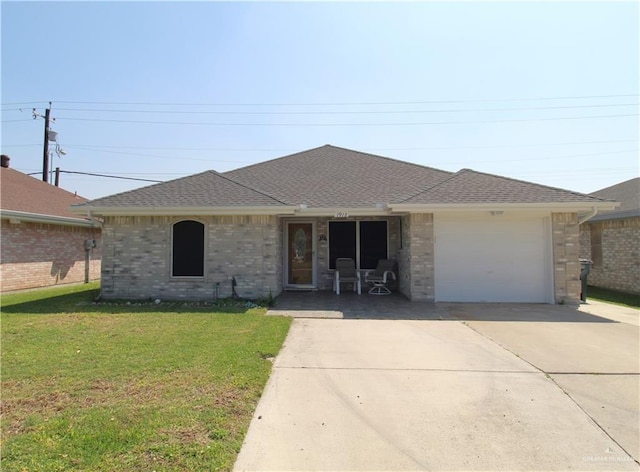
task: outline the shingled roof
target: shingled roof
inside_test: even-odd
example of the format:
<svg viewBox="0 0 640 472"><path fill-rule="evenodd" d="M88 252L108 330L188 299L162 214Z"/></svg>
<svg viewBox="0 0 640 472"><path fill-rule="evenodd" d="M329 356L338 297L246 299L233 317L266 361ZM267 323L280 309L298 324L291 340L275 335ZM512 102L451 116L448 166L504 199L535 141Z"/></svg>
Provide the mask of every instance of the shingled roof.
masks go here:
<svg viewBox="0 0 640 472"><path fill-rule="evenodd" d="M589 209L593 205L606 206L601 198L465 169L454 174L449 172L376 155L327 145L223 173L210 171L98 199L79 207L116 214L168 213L174 210L213 212L220 208L249 210L260 208L277 214L292 213L297 210L316 209L323 210L341 208L367 210L386 205L402 205L408 210L407 205L486 204L577 204Z"/></svg>
<svg viewBox="0 0 640 472"><path fill-rule="evenodd" d="M401 203L432 204L467 204L490 203L557 203L593 201L602 203L603 199L574 192L490 174L478 172L470 169L463 169L447 179L407 199Z"/></svg>
<svg viewBox="0 0 640 472"><path fill-rule="evenodd" d="M369 207L376 204L401 201L450 177L452 173L389 158L328 145L231 171L224 174L236 181L260 190L292 205L306 204L310 207L322 208L339 206L352 207Z"/></svg>
<svg viewBox="0 0 640 472"><path fill-rule="evenodd" d="M1 197L0 204L1 210L4 214L16 217L20 214L36 216L37 215L82 221L86 220L71 212L70 206L88 201L86 199L18 171L10 168L0 167L0 179Z"/></svg>
<svg viewBox="0 0 640 472"><path fill-rule="evenodd" d="M620 202L620 206L614 211L603 213L596 216L589 221L598 221L608 219L613 219L640 216L640 176L621 183L593 192L590 195L597 197Z"/></svg>
<svg viewBox="0 0 640 472"><path fill-rule="evenodd" d="M90 202L91 206L155 208L170 207L174 208L185 207L218 207L241 206L284 206L284 203L271 196L232 180L221 174L211 170L197 174L97 199Z"/></svg>

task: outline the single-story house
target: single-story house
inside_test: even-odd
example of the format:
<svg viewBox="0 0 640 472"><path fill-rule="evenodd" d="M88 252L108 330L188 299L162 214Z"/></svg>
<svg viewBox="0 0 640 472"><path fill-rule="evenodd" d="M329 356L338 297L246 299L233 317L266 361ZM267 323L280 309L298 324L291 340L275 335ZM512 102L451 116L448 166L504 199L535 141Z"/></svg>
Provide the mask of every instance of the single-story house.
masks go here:
<svg viewBox="0 0 640 472"><path fill-rule="evenodd" d="M465 169L454 173L347 149L327 145L223 173L210 171L94 200L74 208L76 212L103 218L102 296L108 298L206 299L231 295L233 287L242 298L274 297L284 290L331 290L336 257L353 257L359 269L373 269L381 258L397 260L398 290L411 300L426 301L578 303L580 291L578 212L615 208L615 204L593 196Z"/></svg>
<svg viewBox="0 0 640 472"><path fill-rule="evenodd" d="M67 191L10 168L8 156L3 155L0 170L0 187L1 191L0 212L1 247L0 252L0 291L8 291L52 286L62 284L79 283L100 279L100 247L101 231L99 222L71 213L70 206L88 201Z"/></svg>
<svg viewBox="0 0 640 472"><path fill-rule="evenodd" d="M623 292L640 294L640 177L635 178L589 194L596 197L615 200L621 203L615 211L607 211L596 215L580 226L580 256L593 262L588 277L588 284L594 286Z"/></svg>

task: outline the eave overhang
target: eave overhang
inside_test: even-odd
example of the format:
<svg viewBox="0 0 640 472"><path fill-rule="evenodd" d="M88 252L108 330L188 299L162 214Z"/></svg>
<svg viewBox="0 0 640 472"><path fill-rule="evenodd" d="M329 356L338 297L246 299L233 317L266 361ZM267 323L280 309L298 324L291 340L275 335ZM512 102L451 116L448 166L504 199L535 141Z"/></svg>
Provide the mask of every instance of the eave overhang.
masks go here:
<svg viewBox="0 0 640 472"><path fill-rule="evenodd" d="M598 211L614 209L620 203L604 201L600 202L560 202L538 203L477 203L471 204L467 203L453 204L389 204L388 206L391 211L395 213L427 213L450 212L489 211L535 211L564 212L573 212L586 211L597 209Z"/></svg>
<svg viewBox="0 0 640 472"><path fill-rule="evenodd" d="M85 227L99 227L101 226L99 222L88 219L67 217L33 213L10 210L0 210L0 217L4 219L8 219L13 222L27 222L59 225Z"/></svg>
<svg viewBox="0 0 640 472"><path fill-rule="evenodd" d="M206 207L107 207L86 205L70 207L72 212L78 214L85 214L93 216L192 216L196 215L201 216L228 215L293 215L299 207L289 206L228 206Z"/></svg>

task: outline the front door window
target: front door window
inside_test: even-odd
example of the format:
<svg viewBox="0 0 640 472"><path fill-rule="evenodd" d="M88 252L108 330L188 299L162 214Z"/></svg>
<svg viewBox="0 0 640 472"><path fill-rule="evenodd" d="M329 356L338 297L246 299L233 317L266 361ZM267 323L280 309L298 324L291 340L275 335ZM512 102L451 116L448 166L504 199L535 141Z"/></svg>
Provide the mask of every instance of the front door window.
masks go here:
<svg viewBox="0 0 640 472"><path fill-rule="evenodd" d="M289 223L287 232L288 240L288 268L287 281L289 285L309 285L313 284L313 223Z"/></svg>

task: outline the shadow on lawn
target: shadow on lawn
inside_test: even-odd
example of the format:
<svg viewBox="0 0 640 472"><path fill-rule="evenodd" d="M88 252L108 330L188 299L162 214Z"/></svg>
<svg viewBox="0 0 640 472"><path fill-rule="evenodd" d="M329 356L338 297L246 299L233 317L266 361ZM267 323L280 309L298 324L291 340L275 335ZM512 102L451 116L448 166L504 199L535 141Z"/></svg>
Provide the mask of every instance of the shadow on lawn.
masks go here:
<svg viewBox="0 0 640 472"><path fill-rule="evenodd" d="M29 314L90 313L114 314L135 312L140 313L174 313L178 312L227 313L243 314L253 308L260 308L257 304L245 300L221 299L215 302L211 301L163 301L157 304L150 300L96 300L100 293L99 289L69 294L45 296L39 299L13 303L3 304L2 309L3 313Z"/></svg>

